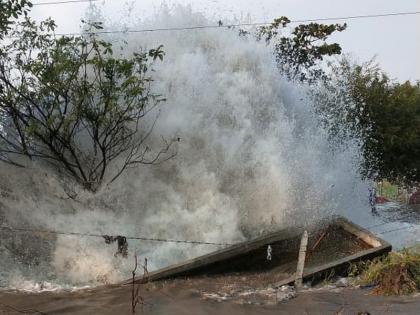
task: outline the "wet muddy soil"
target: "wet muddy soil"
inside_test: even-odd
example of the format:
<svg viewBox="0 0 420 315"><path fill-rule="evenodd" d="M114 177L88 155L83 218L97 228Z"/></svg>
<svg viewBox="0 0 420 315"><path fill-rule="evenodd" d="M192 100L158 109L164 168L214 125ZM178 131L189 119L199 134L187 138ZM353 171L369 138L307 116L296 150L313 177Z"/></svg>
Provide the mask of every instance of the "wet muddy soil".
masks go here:
<svg viewBox="0 0 420 315"><path fill-rule="evenodd" d="M329 288L304 290L284 300L279 299L276 303L262 305L257 303L242 303L237 300L209 298L208 294L219 290L224 287L228 291L229 282L217 284L217 281L206 281L209 279L203 278L202 279L165 281L143 285L140 292L146 304L137 306L137 314L189 314L193 315L208 314L227 314L231 315L242 314L343 314L357 314L361 312L368 312L372 314L419 314L420 306L420 296L402 297L388 297L374 296L367 290L351 288ZM107 286L104 287L73 292L49 293L28 293L5 291L0 291L0 314L20 314L24 310L38 311L42 314L131 314L131 286ZM261 291L262 295L267 294Z"/></svg>

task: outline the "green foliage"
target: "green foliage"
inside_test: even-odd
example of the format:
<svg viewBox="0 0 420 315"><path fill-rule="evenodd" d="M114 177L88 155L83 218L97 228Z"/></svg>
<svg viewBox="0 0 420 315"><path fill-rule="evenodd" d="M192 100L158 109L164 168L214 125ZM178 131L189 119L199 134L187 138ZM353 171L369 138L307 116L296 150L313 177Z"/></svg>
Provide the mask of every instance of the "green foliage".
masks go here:
<svg viewBox="0 0 420 315"><path fill-rule="evenodd" d="M20 156L49 161L84 185L88 189L95 190L102 182L106 174L110 163L118 158L121 162L118 167L114 179L128 167L143 163L152 164L161 161L162 155L166 155L172 143L164 141L164 148L156 153L145 144L157 118L144 122L142 118L156 108L158 104L164 100L161 95L151 93L150 89L153 81L149 73L154 61L163 59L164 53L161 46L151 50L138 52L127 58L115 56L112 43L98 37L94 31L103 27L98 23L92 23L86 35L54 37L55 22L47 20L38 25L26 17L11 34L13 38L11 42L1 47L2 55L0 62L0 81L2 85L0 92L0 116L2 120L2 128L0 132L0 160L20 165Z"/></svg>
<svg viewBox="0 0 420 315"><path fill-rule="evenodd" d="M326 76L320 64L326 56L336 55L341 53L341 48L339 44L335 43L329 44L327 41L328 37L335 32L340 32L346 29L346 24L332 24L328 25L316 23L304 24L299 25L292 30L290 36L282 36L280 31L289 24L290 20L286 17L281 17L273 21L272 25L261 27L258 32L257 38L266 40L267 43L274 42L274 54L280 71L286 75L291 79L312 83L320 79L326 79Z"/></svg>
<svg viewBox="0 0 420 315"><path fill-rule="evenodd" d="M17 20L20 15L26 15L32 4L29 0L0 0L0 40L10 31L15 19Z"/></svg>
<svg viewBox="0 0 420 315"><path fill-rule="evenodd" d="M420 84L402 83L392 82L385 73L383 73L377 65L371 62L361 65L354 65L344 58L341 63L333 68L331 80L325 83L323 91L316 96L319 111L329 126L331 135L341 139L347 136L355 136L363 139L362 148L364 160L362 167L362 173L366 176L377 180L386 179L396 182L409 185L420 181Z"/></svg>
<svg viewBox="0 0 420 315"><path fill-rule="evenodd" d="M378 294L393 295L410 294L416 292L420 289L420 253L406 249L399 252L392 252L385 256L367 262L354 265L353 270L357 270L360 275L360 284L373 284L375 288L374 292Z"/></svg>
<svg viewBox="0 0 420 315"><path fill-rule="evenodd" d="M377 66L371 62L361 65L354 65L344 58L338 65L329 64L329 67L322 63L325 57L341 54L341 47L336 43L327 43L328 38L335 32L340 32L346 29L346 24L324 24L312 23L299 25L291 30L290 35L282 35L291 21L286 17L280 17L268 26L260 27L256 38L274 44L274 52L279 70L289 78L312 84L319 82L323 87L313 93L318 104L317 109L330 131L331 140L339 142L349 138L360 139L364 159L360 169L363 175L377 180L386 179L409 185L420 181L420 83L414 85L409 82L401 84L392 82Z"/></svg>

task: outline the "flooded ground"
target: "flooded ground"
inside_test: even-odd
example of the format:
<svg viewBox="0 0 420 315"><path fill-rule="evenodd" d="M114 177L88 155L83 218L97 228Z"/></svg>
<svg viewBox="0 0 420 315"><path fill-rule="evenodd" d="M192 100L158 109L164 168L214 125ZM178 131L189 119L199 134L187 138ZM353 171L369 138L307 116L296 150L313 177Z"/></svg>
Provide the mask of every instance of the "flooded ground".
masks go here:
<svg viewBox="0 0 420 315"><path fill-rule="evenodd" d="M355 222L366 228L378 236L386 240L392 245L394 249L399 249L413 246L420 241L420 205L406 205L393 202L389 202L377 205L376 209L377 209L376 213L369 213L362 218L350 218Z"/></svg>
<svg viewBox="0 0 420 315"><path fill-rule="evenodd" d="M277 314L329 315L338 314L343 315L368 314L417 314L420 307L420 297L416 296L406 297L386 297L369 295L368 290L350 288L309 290L299 293L292 299L269 305L260 305L253 303L240 303L247 299L223 300L219 301L210 297L205 293L215 291L207 281L196 281L176 280L149 284L142 288L141 294L145 302L144 307L138 306L136 314L146 314L155 315L172 314L176 315L227 314L233 315L242 314ZM115 287L110 286L73 292L28 294L11 292L0 292L0 314L21 314L25 312L33 314L101 314L105 315L126 314L131 314L131 286L123 286ZM272 296L271 290L269 296L276 300L277 294ZM265 292L254 292L254 294L261 294Z"/></svg>
<svg viewBox="0 0 420 315"><path fill-rule="evenodd" d="M400 297L384 297L372 296L368 289L355 288L347 285L339 286L324 285L317 288L307 288L297 293L292 289L276 287L274 283L263 287L253 286L249 278L244 280L248 286L234 287L228 277L215 278L211 281L205 277L193 279L163 281L142 285L141 293L146 305L138 307L138 314L267 314L343 314L385 314L417 314L420 307L420 296ZM131 286L106 286L73 290L33 290L39 292L26 292L7 289L0 291L0 314L19 314L23 313L46 314L129 314L131 310ZM355 218L348 216L350 219L391 243L395 249L411 246L420 241L420 207L410 206L390 202L377 206L377 213L368 212Z"/></svg>

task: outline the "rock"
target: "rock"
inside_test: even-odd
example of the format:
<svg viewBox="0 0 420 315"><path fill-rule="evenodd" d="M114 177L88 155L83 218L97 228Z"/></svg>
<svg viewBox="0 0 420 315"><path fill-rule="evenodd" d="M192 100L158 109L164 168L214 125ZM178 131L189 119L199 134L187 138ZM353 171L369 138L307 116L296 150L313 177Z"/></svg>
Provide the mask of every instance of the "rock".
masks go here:
<svg viewBox="0 0 420 315"><path fill-rule="evenodd" d="M349 285L349 283L348 278L341 278L336 281L335 286L339 288L340 287L348 287Z"/></svg>

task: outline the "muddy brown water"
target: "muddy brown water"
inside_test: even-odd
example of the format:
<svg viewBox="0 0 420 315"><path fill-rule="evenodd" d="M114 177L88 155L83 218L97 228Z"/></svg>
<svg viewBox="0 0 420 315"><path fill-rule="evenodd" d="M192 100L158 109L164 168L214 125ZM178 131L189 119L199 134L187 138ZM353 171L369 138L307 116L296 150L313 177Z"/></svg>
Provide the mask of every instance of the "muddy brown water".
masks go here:
<svg viewBox="0 0 420 315"><path fill-rule="evenodd" d="M197 276L193 278L169 280L146 284L141 286L141 294L146 303L143 307L138 306L136 314L227 314L231 315L242 314L355 314L361 312L368 312L372 314L420 314L420 296L394 297L372 296L368 290L350 288L336 289L306 290L299 292L295 298L273 305L241 304L236 300L228 300L221 302L210 299L206 299L204 293L225 292L232 292L238 288L242 290L263 287L276 282L276 276L281 279L281 270L277 270L275 274L269 272L265 273L231 274L227 275ZM37 293L28 293L4 290L0 292L0 315L13 314L22 314L22 311L30 311L34 314L39 311L45 314L131 314L131 286L102 286L101 287L73 292ZM351 254L355 250L364 249L365 244L356 242L352 238L334 248L328 240L337 237L332 233L325 236L326 242L319 244L319 251L309 258L308 265L321 263L333 255L336 260L339 256ZM392 219L390 214L402 212L386 208L380 210L378 220L398 224L400 220ZM293 270L295 262L291 261L289 270L282 270L286 274ZM386 226L382 229L395 228Z"/></svg>
<svg viewBox="0 0 420 315"><path fill-rule="evenodd" d="M197 315L206 314L227 314L231 315L248 314L323 314L356 314L360 312L368 312L372 314L419 314L420 306L420 296L404 297L385 297L369 295L369 291L360 289L345 289L335 292L325 290L301 292L294 299L274 305L266 306L251 304L238 304L231 301L219 302L203 299L201 292L214 290L213 283L207 281L203 278L199 281L180 280L166 281L142 286L141 294L144 298L146 303L143 307L138 306L136 314L148 314L152 315L173 314ZM22 314L21 312L13 311L11 307L22 311L31 309L32 311L37 310L46 314L101 314L106 315L131 314L131 286L108 286L89 290L75 292L27 294L16 292L0 292L0 314Z"/></svg>
<svg viewBox="0 0 420 315"><path fill-rule="evenodd" d="M137 306L137 314L227 314L231 315L244 314L355 314L359 312L368 312L372 314L419 314L420 306L420 297L376 297L369 295L369 291L358 289L339 289L338 293L333 290L304 290L288 301L277 300L278 293L282 290L274 284L290 275L297 266L294 258L279 267L264 271L247 269L240 272L232 272L228 274L212 273L149 283L141 285L140 293L146 304ZM131 285L120 286L114 285L81 290L75 292L37 293L28 293L8 291L0 291L0 314L20 314L24 312L35 314L131 314ZM348 233L333 228L324 238L308 261L308 266L321 264L333 259L337 259L366 248L367 245ZM208 298L215 294L219 298Z"/></svg>

